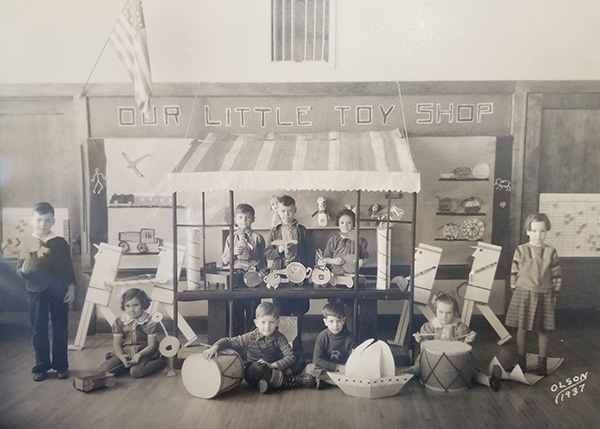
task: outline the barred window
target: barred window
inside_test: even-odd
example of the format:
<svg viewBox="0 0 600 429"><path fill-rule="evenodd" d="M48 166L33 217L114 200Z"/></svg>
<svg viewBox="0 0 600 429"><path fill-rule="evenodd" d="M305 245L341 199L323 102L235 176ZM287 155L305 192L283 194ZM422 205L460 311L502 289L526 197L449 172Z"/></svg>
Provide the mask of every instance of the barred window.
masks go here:
<svg viewBox="0 0 600 429"><path fill-rule="evenodd" d="M271 0L271 62L275 64L324 66L333 67L334 63L334 21L333 13L335 6L335 0Z"/></svg>

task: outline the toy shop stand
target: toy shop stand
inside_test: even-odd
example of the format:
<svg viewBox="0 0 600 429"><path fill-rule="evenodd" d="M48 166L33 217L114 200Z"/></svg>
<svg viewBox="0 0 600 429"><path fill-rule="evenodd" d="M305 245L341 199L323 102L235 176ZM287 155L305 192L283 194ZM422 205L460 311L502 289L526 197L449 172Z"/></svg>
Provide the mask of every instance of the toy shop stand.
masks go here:
<svg viewBox="0 0 600 429"><path fill-rule="evenodd" d="M207 249L215 243L206 244L209 228L228 229L230 236L234 234L234 192L262 193L267 196L261 204L267 208L273 192L289 190L290 195L297 195L302 192L355 193L358 214L355 227L357 238L361 235L361 221L367 226L374 220L367 215L366 209L361 213L361 192L379 193L386 200L388 216L377 220L385 241L391 240L391 229L399 224L409 225L413 241L406 244L415 248L416 197L420 187L420 174L415 167L407 140L398 128L361 132L343 131L304 133L237 134L222 132L200 132L190 144L187 152L176 165L169 177L170 188L173 193L173 234L175 246L179 229L194 230L194 234L188 234L188 255L194 255L194 260L188 258L187 273L212 273L207 267ZM216 288L201 281L196 281L185 289L174 279L175 302L174 307L177 314L178 301L208 300L210 314L212 303L227 302L229 309L229 331L231 335L233 300L238 299L288 298L295 299L349 299L354 301L354 325L360 338L368 338L376 335L376 319L362 320L367 311L361 311L361 323L357 321L359 304L376 312L376 304L379 299L407 300L412 302L412 288L401 290L390 282L390 268L393 263L390 246L384 245L376 260L383 261L383 266L377 266L377 273L385 273L385 277L359 282L359 260L355 258L353 287L336 287L329 285L311 286L309 280L302 286L291 283L269 288L263 284L240 288L229 287L227 277L233 279L233 262L223 277L224 284ZM215 212L214 204L206 203L207 196L229 191L229 208L226 216ZM177 207L197 207L196 221L190 222L190 218L179 221ZM394 206L391 199L403 194L413 195L402 203L408 215L402 218L403 211ZM305 226L315 222L310 213L315 212L313 206L297 220ZM228 333L221 330L217 336L209 332L209 341ZM322 199L315 216L325 211ZM408 257L412 275L414 270L412 256ZM331 206L340 205L348 201L332 201ZM310 277L310 267L305 267L305 277ZM325 218L321 216L317 225L323 225ZM220 311L215 315L222 318L226 312ZM190 249L190 243L195 243L198 248ZM209 314L209 325L215 322ZM407 313L412 315L412 303ZM244 199L235 201L253 203Z"/></svg>

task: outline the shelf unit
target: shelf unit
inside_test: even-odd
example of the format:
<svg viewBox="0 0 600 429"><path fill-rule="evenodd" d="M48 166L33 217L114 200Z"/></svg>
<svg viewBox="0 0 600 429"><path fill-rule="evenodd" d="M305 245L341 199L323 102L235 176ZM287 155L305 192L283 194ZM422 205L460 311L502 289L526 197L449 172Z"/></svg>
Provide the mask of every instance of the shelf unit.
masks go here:
<svg viewBox="0 0 600 429"><path fill-rule="evenodd" d="M386 289L376 289L374 281L369 280L365 283L359 283L358 258L355 263L354 286L350 288L326 287L290 287L274 289L268 289L263 285L253 288L246 288L238 289L231 287L231 280L226 290L191 290L181 291L179 287L179 279L173 278L174 302L174 314L173 335L177 335L177 327L178 302L205 300L209 301L214 300L227 301L229 310L228 323L230 336L233 328L233 302L237 299L260 298L302 298L315 299L338 298L353 299L354 313L354 328L358 328L356 334L360 336L359 306L362 301L369 300L409 300L409 319L412 324L413 306L413 293L412 280L407 290L401 290L391 283L390 278L386 283ZM229 224L206 224L206 215L205 193L202 192L201 204L202 210L202 223L196 224L179 223L177 208L177 192L173 192L173 236L174 248L178 245L177 240L179 228L200 228L202 232L202 266L206 267L206 228L227 228L232 236L234 232L234 191L229 190L229 205L231 217ZM412 215L410 220L398 220L386 219L379 222L386 222L388 232L394 224L403 224L411 227L411 240L412 250L416 247L416 226L417 192L412 192ZM374 220L357 217L355 227L358 239L361 233L363 223L369 224ZM361 191L356 189L356 207L361 207ZM414 278L414 256L410 262L410 279ZM389 214L394 194L387 198L387 209ZM178 261L178 254L174 251L173 260L173 268L177 267ZM229 279L233 279L233 259L229 265ZM413 347L409 340L405 347Z"/></svg>
<svg viewBox="0 0 600 429"><path fill-rule="evenodd" d="M459 212L457 211L437 211L435 216L462 217L484 217L488 215L483 212L476 211L471 213L464 211ZM463 178L453 177L440 177L437 181L444 182L489 182L489 177L483 178L467 177ZM477 241L477 239L473 240L468 238L450 238L440 237L434 239L435 241L452 242L472 242ZM460 228L462 226L458 225L456 226Z"/></svg>

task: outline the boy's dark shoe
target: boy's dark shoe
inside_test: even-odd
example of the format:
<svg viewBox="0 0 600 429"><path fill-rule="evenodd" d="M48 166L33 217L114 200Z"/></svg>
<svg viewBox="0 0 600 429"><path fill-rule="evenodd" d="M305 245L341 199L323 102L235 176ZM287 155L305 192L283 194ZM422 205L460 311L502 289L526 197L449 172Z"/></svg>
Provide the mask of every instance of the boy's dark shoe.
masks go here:
<svg viewBox="0 0 600 429"><path fill-rule="evenodd" d="M283 381L282 387L287 388L301 388L305 387L309 388L313 387L313 389L316 385L315 378L311 375L306 374L302 375L285 377Z"/></svg>
<svg viewBox="0 0 600 429"><path fill-rule="evenodd" d="M47 372L35 372L37 373L33 373L33 380L37 382L39 382L44 381L47 377Z"/></svg>
<svg viewBox="0 0 600 429"><path fill-rule="evenodd" d="M499 365L494 365L490 376L489 379L490 386L494 392L496 392L500 390L501 386L501 381L502 371Z"/></svg>
<svg viewBox="0 0 600 429"><path fill-rule="evenodd" d="M57 378L60 379L67 379L69 377L69 373L68 368L67 370L61 371L57 371Z"/></svg>

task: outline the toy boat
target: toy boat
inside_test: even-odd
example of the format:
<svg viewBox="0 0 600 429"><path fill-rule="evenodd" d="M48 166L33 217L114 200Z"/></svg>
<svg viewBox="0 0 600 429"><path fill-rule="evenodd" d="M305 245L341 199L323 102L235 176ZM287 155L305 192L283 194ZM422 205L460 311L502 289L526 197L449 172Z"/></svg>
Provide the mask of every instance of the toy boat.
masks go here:
<svg viewBox="0 0 600 429"><path fill-rule="evenodd" d="M389 347L385 342L368 339L355 348L347 361L344 374L335 372L327 372L330 377L342 390L346 395L372 399L393 396L399 393L403 386L412 378L414 374L403 374L395 375L395 369L393 356Z"/></svg>

